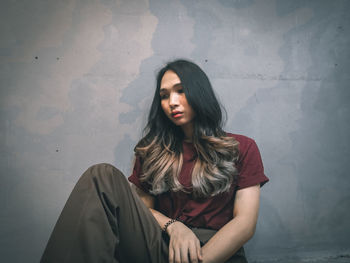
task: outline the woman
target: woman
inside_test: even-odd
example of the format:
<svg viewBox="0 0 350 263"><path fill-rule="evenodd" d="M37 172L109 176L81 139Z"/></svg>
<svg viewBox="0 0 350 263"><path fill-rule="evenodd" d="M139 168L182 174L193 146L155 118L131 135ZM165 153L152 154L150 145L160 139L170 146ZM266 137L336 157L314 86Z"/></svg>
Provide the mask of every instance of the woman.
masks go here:
<svg viewBox="0 0 350 263"><path fill-rule="evenodd" d="M258 148L253 140L244 136L227 133L222 130L222 112L207 76L196 64L185 60L176 60L168 64L158 72L157 85L146 127L146 134L135 147L135 165L132 175L128 178L131 183L130 189L123 175L114 167L106 164L96 165L88 169L76 185L58 221L42 258L42 262L246 262L242 246L253 236L258 216L260 187L269 180L264 174L263 167Z"/></svg>

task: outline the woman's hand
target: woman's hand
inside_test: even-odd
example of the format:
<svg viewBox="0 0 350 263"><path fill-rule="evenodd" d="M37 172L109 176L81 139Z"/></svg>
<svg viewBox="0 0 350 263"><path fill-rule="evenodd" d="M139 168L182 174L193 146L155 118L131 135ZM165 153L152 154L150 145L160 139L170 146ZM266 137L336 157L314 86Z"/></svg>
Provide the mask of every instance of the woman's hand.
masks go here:
<svg viewBox="0 0 350 263"><path fill-rule="evenodd" d="M190 262L193 263L201 262L203 260L202 255L200 243L199 239L195 235L192 230L182 223L178 221L174 222L167 228L167 232L170 236L169 251L169 262L172 263L179 263L177 262L186 263Z"/></svg>

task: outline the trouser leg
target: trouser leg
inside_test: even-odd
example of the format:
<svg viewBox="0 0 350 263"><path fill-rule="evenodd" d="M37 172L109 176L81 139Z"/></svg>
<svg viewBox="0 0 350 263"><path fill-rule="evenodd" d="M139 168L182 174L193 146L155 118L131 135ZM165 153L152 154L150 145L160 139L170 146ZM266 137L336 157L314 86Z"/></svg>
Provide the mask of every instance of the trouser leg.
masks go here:
<svg viewBox="0 0 350 263"><path fill-rule="evenodd" d="M168 256L168 246L162 237L162 231L153 216L130 186L123 174L113 166L106 164L101 164L90 167L79 180L72 192L58 220L42 257L41 263L53 263L58 262L62 263L71 262L79 263L113 262L167 262Z"/></svg>

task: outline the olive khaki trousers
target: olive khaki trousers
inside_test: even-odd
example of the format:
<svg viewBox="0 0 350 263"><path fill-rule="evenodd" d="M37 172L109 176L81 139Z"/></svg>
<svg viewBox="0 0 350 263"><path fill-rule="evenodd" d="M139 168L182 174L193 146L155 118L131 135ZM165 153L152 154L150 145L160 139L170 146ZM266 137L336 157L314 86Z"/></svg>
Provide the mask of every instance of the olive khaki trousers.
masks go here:
<svg viewBox="0 0 350 263"><path fill-rule="evenodd" d="M138 196L130 187L124 175L116 168L108 164L99 164L91 167L82 175L73 190L54 228L40 262L45 263L143 263L151 262L155 263L168 262L168 237L162 231L159 225L149 210ZM203 245L215 234L214 230L192 228ZM246 263L243 247L227 262Z"/></svg>

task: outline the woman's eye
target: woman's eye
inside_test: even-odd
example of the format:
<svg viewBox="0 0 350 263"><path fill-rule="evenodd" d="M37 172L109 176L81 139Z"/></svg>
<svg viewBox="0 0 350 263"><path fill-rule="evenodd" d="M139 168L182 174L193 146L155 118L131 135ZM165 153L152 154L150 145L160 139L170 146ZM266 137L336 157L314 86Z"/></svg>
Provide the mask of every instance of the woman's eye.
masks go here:
<svg viewBox="0 0 350 263"><path fill-rule="evenodd" d="M184 90L182 88L178 90L178 93L184 93Z"/></svg>
<svg viewBox="0 0 350 263"><path fill-rule="evenodd" d="M160 96L161 100L165 99L169 96L166 94L161 94Z"/></svg>

